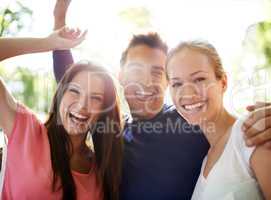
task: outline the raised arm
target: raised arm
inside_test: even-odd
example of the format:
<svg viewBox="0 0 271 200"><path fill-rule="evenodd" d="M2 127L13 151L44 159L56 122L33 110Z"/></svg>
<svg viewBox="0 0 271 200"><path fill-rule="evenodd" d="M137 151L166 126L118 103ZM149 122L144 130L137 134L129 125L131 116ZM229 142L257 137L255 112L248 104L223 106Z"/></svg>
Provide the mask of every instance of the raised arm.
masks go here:
<svg viewBox="0 0 271 200"><path fill-rule="evenodd" d="M80 31L77 32L81 34L75 36L69 37L68 36L72 34L69 29L65 28L65 27L55 31L47 37L43 38L0 38L0 61L12 57L25 54L42 52L61 49L69 49L74 47L78 45L84 40L86 32L82 34Z"/></svg>
<svg viewBox="0 0 271 200"><path fill-rule="evenodd" d="M11 94L9 92L2 78L0 76L0 126L3 130L6 135L9 136L12 130L13 125L15 120L15 116L17 105L17 104L15 100Z"/></svg>
<svg viewBox="0 0 271 200"><path fill-rule="evenodd" d="M250 141L249 146L258 145L252 156L250 160L251 165L258 182L264 195L265 199L271 200L271 190L270 192L271 184L270 170L271 168L271 150L270 146L271 132L271 104L266 102L260 102L255 105L247 107L249 111L253 111L243 125L243 129L245 133L246 138ZM260 145L264 143L266 145Z"/></svg>
<svg viewBox="0 0 271 200"><path fill-rule="evenodd" d="M50 45L48 45L48 40L44 38L0 38L0 60L3 60L7 58L13 57L19 55L30 53L34 53L38 52L49 51Z"/></svg>
<svg viewBox="0 0 271 200"><path fill-rule="evenodd" d="M68 66L69 67L72 63L73 65L74 61L70 50L55 50L57 51L53 51L53 66L55 78L57 82L59 82L64 74Z"/></svg>
<svg viewBox="0 0 271 200"><path fill-rule="evenodd" d="M9 58L15 56L24 54L42 52L57 49L68 49L72 48L81 43L84 39L86 33L80 34L76 37L70 33L70 31L65 28L56 31L47 37L43 38L0 38L0 60L4 60L5 58ZM15 100L9 92L3 81L0 76L0 126L8 137L12 130L12 128L14 123L17 104Z"/></svg>
<svg viewBox="0 0 271 200"><path fill-rule="evenodd" d="M68 66L69 66L74 63L73 57L71 51L69 50L55 50L57 51L53 51L53 65L55 78L58 83L64 74ZM54 10L54 21L55 23L54 28L55 30L66 25L66 18L67 10L70 4L71 0L56 0L56 2Z"/></svg>
<svg viewBox="0 0 271 200"><path fill-rule="evenodd" d="M257 147L255 151L252 155L250 162L257 180L260 186L266 200L271 200L271 189L270 191L271 185L271 178L270 174L271 164L271 149L263 145L258 147Z"/></svg>

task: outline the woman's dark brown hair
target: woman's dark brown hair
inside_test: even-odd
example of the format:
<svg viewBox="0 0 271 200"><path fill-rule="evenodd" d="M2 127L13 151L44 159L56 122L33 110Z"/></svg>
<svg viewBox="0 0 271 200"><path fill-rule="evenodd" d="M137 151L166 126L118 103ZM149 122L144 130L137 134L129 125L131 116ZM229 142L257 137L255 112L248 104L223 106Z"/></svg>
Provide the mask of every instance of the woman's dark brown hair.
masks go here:
<svg viewBox="0 0 271 200"><path fill-rule="evenodd" d="M95 154L95 163L96 167L95 172L98 182L102 187L104 199L117 200L119 197L119 187L121 178L122 158L122 137L120 136L121 128L121 121L118 97L114 82L106 70L101 67L86 62L74 64L68 69L59 83L52 104L48 119L45 125L48 131L51 154L51 161L53 172L53 182L52 187L54 192L58 189L56 185L60 181L63 194L63 199L76 199L76 189L70 167L70 160L72 149L71 143L68 134L62 125L59 113L60 102L69 84L78 73L84 71L88 71L93 72L102 78L105 84L104 108L92 131Z"/></svg>

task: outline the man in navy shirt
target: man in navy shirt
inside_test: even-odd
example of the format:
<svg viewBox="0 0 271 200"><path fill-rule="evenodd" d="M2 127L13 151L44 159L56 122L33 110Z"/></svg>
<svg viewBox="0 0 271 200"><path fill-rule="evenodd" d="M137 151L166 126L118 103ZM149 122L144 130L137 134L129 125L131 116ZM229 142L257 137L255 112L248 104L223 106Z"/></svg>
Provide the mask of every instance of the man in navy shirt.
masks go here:
<svg viewBox="0 0 271 200"><path fill-rule="evenodd" d="M165 72L165 64L167 53L167 45L160 39L159 35L153 33L143 35L136 35L130 42L127 48L122 55L121 62L121 70L119 79L124 89L125 96L129 106L132 115L132 119L127 119L124 132L125 147L123 169L123 176L120 195L122 200L148 200L152 199L159 200L186 200L190 199L201 168L202 161L208 150L209 146L207 141L204 136L198 128L190 126L176 111L173 107L164 104L164 99L167 82ZM65 71L65 68L74 62L70 51L56 51L53 53L54 63L54 71L57 80L60 80ZM59 5L55 7L55 29L65 25L65 17L69 2L70 1L58 0ZM62 9L60 7L62 1Z"/></svg>
<svg viewBox="0 0 271 200"><path fill-rule="evenodd" d="M155 32L150 34L136 35L130 42L127 48L122 55L121 62L121 71L119 77L120 82L124 89L124 93L130 109L133 119L131 122L127 122L125 132L125 147L123 173L123 179L121 189L121 195L122 199L185 199L190 199L192 193L200 170L202 160L206 154L208 149L208 144L200 130L195 127L189 126L186 121L179 116L174 108L164 105L164 99L167 82L165 72L165 64L167 52L167 46Z"/></svg>

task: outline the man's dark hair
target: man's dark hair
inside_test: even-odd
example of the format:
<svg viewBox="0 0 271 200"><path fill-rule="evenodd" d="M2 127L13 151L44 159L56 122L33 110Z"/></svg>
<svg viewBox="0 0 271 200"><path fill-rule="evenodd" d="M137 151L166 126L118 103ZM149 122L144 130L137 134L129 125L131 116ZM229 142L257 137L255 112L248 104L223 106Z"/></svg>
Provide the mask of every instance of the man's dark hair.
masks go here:
<svg viewBox="0 0 271 200"><path fill-rule="evenodd" d="M156 48L161 50L166 54L167 54L168 48L167 44L162 40L158 33L156 33L150 32L152 33L134 35L132 39L130 41L127 48L125 50L122 54L120 62L121 67L123 67L126 61L128 52L130 48L132 48L138 45L145 45L151 48Z"/></svg>

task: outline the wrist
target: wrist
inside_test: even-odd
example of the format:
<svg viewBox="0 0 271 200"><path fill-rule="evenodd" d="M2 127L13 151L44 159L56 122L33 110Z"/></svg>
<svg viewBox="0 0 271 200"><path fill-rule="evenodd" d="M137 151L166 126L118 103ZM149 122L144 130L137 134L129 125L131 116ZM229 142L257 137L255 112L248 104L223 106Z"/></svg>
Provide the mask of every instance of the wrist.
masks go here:
<svg viewBox="0 0 271 200"><path fill-rule="evenodd" d="M56 16L55 14L55 18L54 23L55 21L54 28L55 30L60 28L66 25L66 15Z"/></svg>
<svg viewBox="0 0 271 200"><path fill-rule="evenodd" d="M57 45L52 39L50 34L49 36L42 38L41 39L41 45L43 48L44 49L47 51L55 50L57 49Z"/></svg>
<svg viewBox="0 0 271 200"><path fill-rule="evenodd" d="M57 30L67 25L64 23L55 23L54 26L54 30Z"/></svg>

